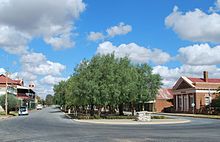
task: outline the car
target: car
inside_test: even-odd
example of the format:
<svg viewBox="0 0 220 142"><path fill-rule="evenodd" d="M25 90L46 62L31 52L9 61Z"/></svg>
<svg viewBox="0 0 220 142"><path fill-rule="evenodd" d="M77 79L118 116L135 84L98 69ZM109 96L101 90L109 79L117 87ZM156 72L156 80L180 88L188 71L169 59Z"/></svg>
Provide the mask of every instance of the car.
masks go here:
<svg viewBox="0 0 220 142"><path fill-rule="evenodd" d="M37 110L42 110L43 109L43 105L42 104L38 104L36 107Z"/></svg>
<svg viewBox="0 0 220 142"><path fill-rule="evenodd" d="M28 115L29 113L28 112L28 108L26 106L23 106L19 107L18 115L20 116L23 115Z"/></svg>

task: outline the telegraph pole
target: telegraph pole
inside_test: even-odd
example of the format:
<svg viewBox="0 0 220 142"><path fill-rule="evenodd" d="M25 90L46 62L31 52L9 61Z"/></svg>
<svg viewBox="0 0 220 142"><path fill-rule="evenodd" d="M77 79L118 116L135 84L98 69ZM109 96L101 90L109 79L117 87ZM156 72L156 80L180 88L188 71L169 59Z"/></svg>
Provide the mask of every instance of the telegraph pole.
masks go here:
<svg viewBox="0 0 220 142"><path fill-rule="evenodd" d="M6 88L5 101L5 114L8 115L8 91L7 93L8 87L8 72L6 72Z"/></svg>

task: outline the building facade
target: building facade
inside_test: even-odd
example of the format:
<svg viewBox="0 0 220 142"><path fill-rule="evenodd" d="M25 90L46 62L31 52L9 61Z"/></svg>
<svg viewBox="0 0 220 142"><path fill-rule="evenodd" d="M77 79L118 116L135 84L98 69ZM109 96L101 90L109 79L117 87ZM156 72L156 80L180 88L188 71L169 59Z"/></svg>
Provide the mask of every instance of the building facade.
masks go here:
<svg viewBox="0 0 220 142"><path fill-rule="evenodd" d="M23 80L14 80L10 78L5 76L6 75L1 74L0 77L0 95L2 95L6 94L6 87L7 89L7 93L16 96L20 101L20 105L25 105L29 107L30 108L34 108L35 106L35 93L32 88L28 87L25 87L24 84ZM7 88L6 86L7 83Z"/></svg>
<svg viewBox="0 0 220 142"><path fill-rule="evenodd" d="M202 113L208 107L209 107L212 101L218 94L216 94L217 90L220 86L220 79L214 78L208 78L208 73L209 72L205 71L203 73L203 78L199 78L187 77L184 76L180 77L176 83L173 88L174 102L175 111L178 112L198 113Z"/></svg>
<svg viewBox="0 0 220 142"><path fill-rule="evenodd" d="M172 89L162 88L158 90L158 93L156 97L155 104L155 111L158 112L164 112L169 111L167 112L171 111L172 108L170 107L173 107L173 94Z"/></svg>

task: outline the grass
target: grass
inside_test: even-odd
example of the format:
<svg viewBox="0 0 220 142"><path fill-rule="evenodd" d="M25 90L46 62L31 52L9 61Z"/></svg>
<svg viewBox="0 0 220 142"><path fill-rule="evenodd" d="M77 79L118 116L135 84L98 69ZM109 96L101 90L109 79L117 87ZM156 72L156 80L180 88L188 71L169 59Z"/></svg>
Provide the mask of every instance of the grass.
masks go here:
<svg viewBox="0 0 220 142"><path fill-rule="evenodd" d="M14 111L10 111L8 115L11 116L18 116L18 112ZM0 112L0 117L3 116L5 116L5 112Z"/></svg>

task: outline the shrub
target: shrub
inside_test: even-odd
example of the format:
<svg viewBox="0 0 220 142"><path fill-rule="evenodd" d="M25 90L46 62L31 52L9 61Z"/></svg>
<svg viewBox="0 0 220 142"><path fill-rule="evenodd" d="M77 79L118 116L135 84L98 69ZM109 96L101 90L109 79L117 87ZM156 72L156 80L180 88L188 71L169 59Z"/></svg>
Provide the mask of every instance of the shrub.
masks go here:
<svg viewBox="0 0 220 142"><path fill-rule="evenodd" d="M165 116L151 116L151 119L167 119L167 117Z"/></svg>
<svg viewBox="0 0 220 142"><path fill-rule="evenodd" d="M17 110L17 109L19 105L19 100L13 95L12 94L8 94L7 98L8 102L8 112L15 110ZM5 110L5 95L1 95L3 96L0 96L0 104Z"/></svg>

